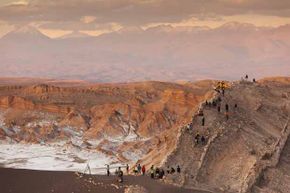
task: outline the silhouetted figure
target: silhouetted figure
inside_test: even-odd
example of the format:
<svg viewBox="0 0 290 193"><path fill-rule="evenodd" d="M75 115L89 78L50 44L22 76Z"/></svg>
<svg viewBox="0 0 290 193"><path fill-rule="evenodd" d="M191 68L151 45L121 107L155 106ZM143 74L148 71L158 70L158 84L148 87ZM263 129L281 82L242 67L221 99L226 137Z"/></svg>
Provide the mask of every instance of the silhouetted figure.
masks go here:
<svg viewBox="0 0 290 193"><path fill-rule="evenodd" d="M204 136L201 136L201 142L204 146L206 140Z"/></svg>
<svg viewBox="0 0 290 193"><path fill-rule="evenodd" d="M123 181L123 170L122 172L121 167L119 167L118 172L118 176L119 180L118 178L119 183L122 183Z"/></svg>
<svg viewBox="0 0 290 193"><path fill-rule="evenodd" d="M225 115L226 115L226 120L229 120L229 113L227 111Z"/></svg>
<svg viewBox="0 0 290 193"><path fill-rule="evenodd" d="M229 110L229 105L227 104L226 103L225 108L226 112L230 111Z"/></svg>
<svg viewBox="0 0 290 193"><path fill-rule="evenodd" d="M150 175L153 180L154 177L154 165L152 165L150 169Z"/></svg>
<svg viewBox="0 0 290 193"><path fill-rule="evenodd" d="M129 173L129 166L130 165L126 164L126 171L128 175Z"/></svg>
<svg viewBox="0 0 290 193"><path fill-rule="evenodd" d="M138 173L139 174L141 174L141 170L142 168L140 164L139 163L137 167Z"/></svg>
<svg viewBox="0 0 290 193"><path fill-rule="evenodd" d="M107 167L107 176L110 176L110 168L108 164Z"/></svg>
<svg viewBox="0 0 290 193"><path fill-rule="evenodd" d="M172 167L171 166L170 174L174 174L175 173L175 169Z"/></svg>
<svg viewBox="0 0 290 193"><path fill-rule="evenodd" d="M162 169L160 170L160 174L159 178L162 179L165 174L164 170Z"/></svg>
<svg viewBox="0 0 290 193"><path fill-rule="evenodd" d="M168 175L170 173L170 169L168 165L167 167L167 170L166 171Z"/></svg>
<svg viewBox="0 0 290 193"><path fill-rule="evenodd" d="M198 134L196 134L195 139L195 144L199 144L200 135Z"/></svg>
<svg viewBox="0 0 290 193"><path fill-rule="evenodd" d="M180 173L181 173L181 169L179 165L177 167L177 172Z"/></svg>

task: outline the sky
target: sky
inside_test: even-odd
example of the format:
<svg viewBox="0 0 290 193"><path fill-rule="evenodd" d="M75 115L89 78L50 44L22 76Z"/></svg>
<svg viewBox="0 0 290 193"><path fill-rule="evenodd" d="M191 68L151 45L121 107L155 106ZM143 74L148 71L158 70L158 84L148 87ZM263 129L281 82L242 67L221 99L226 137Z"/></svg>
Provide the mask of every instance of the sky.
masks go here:
<svg viewBox="0 0 290 193"><path fill-rule="evenodd" d="M0 0L0 36L16 28L28 25L36 27L44 33L52 38L61 36L76 31L81 31L93 35L98 35L130 27L140 27L144 29L150 27L164 24L175 26L206 26L211 28L215 28L232 21L250 23L259 26L275 27L287 24L290 24L290 0L188 0L18 0Z"/></svg>

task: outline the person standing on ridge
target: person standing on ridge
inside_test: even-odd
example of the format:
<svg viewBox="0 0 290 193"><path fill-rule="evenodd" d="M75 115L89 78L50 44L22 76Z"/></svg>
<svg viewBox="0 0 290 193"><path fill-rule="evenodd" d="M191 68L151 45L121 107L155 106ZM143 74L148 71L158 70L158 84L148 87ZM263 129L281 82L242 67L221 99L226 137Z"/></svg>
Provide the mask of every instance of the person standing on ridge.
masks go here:
<svg viewBox="0 0 290 193"><path fill-rule="evenodd" d="M177 172L180 173L181 173L181 169L179 165L177 167Z"/></svg>
<svg viewBox="0 0 290 193"><path fill-rule="evenodd" d="M110 167L111 166L107 165L107 170L106 168L107 172L107 176L110 176Z"/></svg>
<svg viewBox="0 0 290 193"><path fill-rule="evenodd" d="M123 170L122 172L121 167L119 167L118 170L118 179L119 183L122 183L123 181Z"/></svg>
<svg viewBox="0 0 290 193"><path fill-rule="evenodd" d="M126 164L126 171L128 175L129 173L129 166L130 165Z"/></svg>
<svg viewBox="0 0 290 193"><path fill-rule="evenodd" d="M142 167L142 175L144 176L146 172L146 169L144 164Z"/></svg>
<svg viewBox="0 0 290 193"><path fill-rule="evenodd" d="M202 126L205 126L205 117L203 117L202 120Z"/></svg>
<svg viewBox="0 0 290 193"><path fill-rule="evenodd" d="M138 173L139 174L141 174L141 170L142 168L140 164L139 163L137 167Z"/></svg>
<svg viewBox="0 0 290 193"><path fill-rule="evenodd" d="M229 110L229 105L227 104L226 103L225 108L226 112L230 111Z"/></svg>
<svg viewBox="0 0 290 193"><path fill-rule="evenodd" d="M150 175L153 180L154 177L154 165L152 165L150 169Z"/></svg>

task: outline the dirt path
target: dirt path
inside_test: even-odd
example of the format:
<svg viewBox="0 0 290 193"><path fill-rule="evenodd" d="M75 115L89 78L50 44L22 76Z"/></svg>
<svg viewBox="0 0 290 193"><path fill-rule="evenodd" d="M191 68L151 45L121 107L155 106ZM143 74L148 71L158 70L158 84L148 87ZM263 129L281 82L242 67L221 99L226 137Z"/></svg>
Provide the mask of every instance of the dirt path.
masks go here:
<svg viewBox="0 0 290 193"><path fill-rule="evenodd" d="M143 187L150 193L160 193L164 192L169 193L208 193L204 191L202 191L185 189L163 184L156 180L152 180L147 176L143 177L125 176L124 179L125 180L123 184L116 183L116 180L114 176L110 177L104 176L86 176L80 179L75 173L69 172L57 172L35 171L26 170L4 169L0 169L0 192L3 193L71 193L123 193L125 188L131 185L138 185Z"/></svg>

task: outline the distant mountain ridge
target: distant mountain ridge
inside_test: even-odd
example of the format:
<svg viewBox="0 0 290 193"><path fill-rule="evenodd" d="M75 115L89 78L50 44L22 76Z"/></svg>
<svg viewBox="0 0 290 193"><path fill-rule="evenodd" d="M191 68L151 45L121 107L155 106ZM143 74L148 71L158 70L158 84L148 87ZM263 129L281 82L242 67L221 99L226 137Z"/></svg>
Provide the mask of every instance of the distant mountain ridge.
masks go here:
<svg viewBox="0 0 290 193"><path fill-rule="evenodd" d="M101 35L96 37L77 32L73 32L58 39L50 39L38 30L32 27L24 27L10 32L0 39L0 59L1 67L6 70L0 72L0 76L41 77L68 79L78 79L102 82L121 82L150 80L171 81L184 81L202 79L238 79L246 73L256 77L283 75L289 75L290 69L290 25L281 26L276 28L258 27L251 24L244 23L230 22L218 28L196 27L173 27L169 25L156 26L146 29L132 27L122 29L118 31Z"/></svg>

